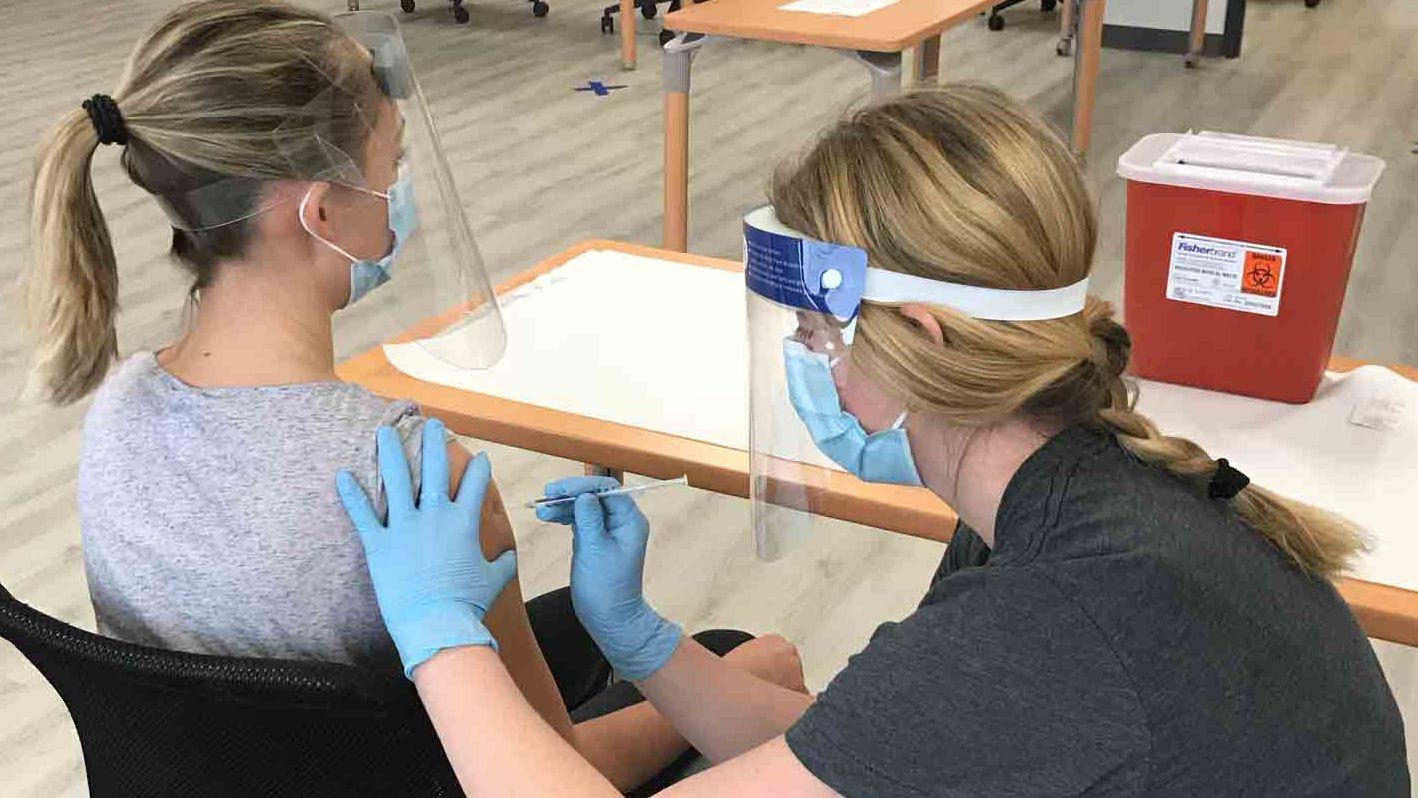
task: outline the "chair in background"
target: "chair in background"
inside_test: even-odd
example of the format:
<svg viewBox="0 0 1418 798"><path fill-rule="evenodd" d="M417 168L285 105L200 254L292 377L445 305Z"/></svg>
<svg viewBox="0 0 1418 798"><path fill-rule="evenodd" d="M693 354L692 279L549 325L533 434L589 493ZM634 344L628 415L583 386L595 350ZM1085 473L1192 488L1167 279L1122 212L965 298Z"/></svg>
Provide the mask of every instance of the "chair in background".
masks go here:
<svg viewBox="0 0 1418 798"><path fill-rule="evenodd" d="M634 4L644 19L653 20L658 14L658 4L667 3L669 14L681 9L682 0L635 0ZM619 4L604 6L600 22L600 29L603 34L612 34L616 30L613 15L620 12ZM659 35L659 42L662 46L675 37L671 31L662 30ZM694 3L702 0L689 0Z"/></svg>
<svg viewBox="0 0 1418 798"><path fill-rule="evenodd" d="M989 11L988 28L992 31L999 31L1005 27L1005 20L1001 12L1026 1L1024 0L1003 0L994 5ZM1058 4L1059 0L1040 0L1041 12L1048 13L1054 11Z"/></svg>
<svg viewBox="0 0 1418 798"><path fill-rule="evenodd" d="M464 0L450 0L455 20L459 23L468 23L471 15L464 5ZM539 18L544 17L549 13L550 8L546 0L528 0L532 5L533 15ZM405 13L412 13L416 8L416 0L400 0L400 6ZM348 8L351 12L360 10L360 0L348 0Z"/></svg>
<svg viewBox="0 0 1418 798"><path fill-rule="evenodd" d="M60 694L76 727L84 756L90 798L189 798L193 796L261 796L265 798L461 798L462 793L411 684L405 679L338 664L207 656L160 650L117 641L72 627L21 603L0 585L0 636L14 644Z"/></svg>
<svg viewBox="0 0 1418 798"><path fill-rule="evenodd" d="M1056 53L1060 56L1072 55L1073 41L1077 33L1077 20L1075 0L1040 0L1041 13L1050 13L1061 5L1063 10L1060 19L1060 38L1056 46ZM990 9L987 27L994 32L1004 29L1005 22L1002 12L1025 1L1023 0L1002 0Z"/></svg>

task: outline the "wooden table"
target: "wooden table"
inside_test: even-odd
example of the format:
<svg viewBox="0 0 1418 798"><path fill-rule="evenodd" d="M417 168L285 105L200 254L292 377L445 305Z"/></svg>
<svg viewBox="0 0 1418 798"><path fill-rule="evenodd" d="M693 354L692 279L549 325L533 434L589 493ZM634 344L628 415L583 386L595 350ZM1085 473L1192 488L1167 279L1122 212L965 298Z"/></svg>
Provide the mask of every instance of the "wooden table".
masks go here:
<svg viewBox="0 0 1418 798"><path fill-rule="evenodd" d="M341 363L338 376L384 397L410 399L427 415L438 417L459 434L617 470L659 478L687 475L693 487L746 498L749 492L749 457L745 451L416 380L394 369L379 346ZM820 498L823 515L947 543L957 522L953 510L922 489L864 483L844 473L829 472ZM1339 587L1370 636L1418 647L1418 592L1387 585L1346 578ZM512 278L497 289L501 295L562 266L571 259L590 250L607 249L737 272L743 267L737 262L609 241L588 241L573 247ZM444 327L451 313L418 326L396 340L414 340ZM1356 360L1336 357L1330 367L1344 372L1364 364ZM1418 381L1418 369L1397 367L1396 372Z"/></svg>
<svg viewBox="0 0 1418 798"><path fill-rule="evenodd" d="M780 8L787 0L712 0L684 7L666 16L664 26L680 34L664 47L665 134L663 247L686 252L688 223L688 140L690 75L694 52L713 36L821 46L856 53L872 75L873 95L882 96L900 90L901 52L916 47L916 83L933 81L938 70L940 34L991 7L995 0L903 0L859 18L788 11ZM1071 139L1076 152L1087 152L1092 124L1105 0L1072 0L1081 16L1080 42L1075 51L1075 102Z"/></svg>

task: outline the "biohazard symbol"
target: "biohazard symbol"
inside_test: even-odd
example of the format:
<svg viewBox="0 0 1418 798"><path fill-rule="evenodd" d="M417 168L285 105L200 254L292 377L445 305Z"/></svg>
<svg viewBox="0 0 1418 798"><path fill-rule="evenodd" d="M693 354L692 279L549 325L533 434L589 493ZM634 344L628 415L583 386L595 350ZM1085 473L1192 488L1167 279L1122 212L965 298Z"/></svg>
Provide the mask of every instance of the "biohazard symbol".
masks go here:
<svg viewBox="0 0 1418 798"><path fill-rule="evenodd" d="M1247 277L1253 287L1265 289L1271 285L1275 278L1273 273L1269 266L1259 265L1248 272Z"/></svg>
<svg viewBox="0 0 1418 798"><path fill-rule="evenodd" d="M1244 276L1241 288L1244 293L1267 297L1275 297L1278 293L1283 266L1283 262L1278 254L1248 250L1245 257Z"/></svg>

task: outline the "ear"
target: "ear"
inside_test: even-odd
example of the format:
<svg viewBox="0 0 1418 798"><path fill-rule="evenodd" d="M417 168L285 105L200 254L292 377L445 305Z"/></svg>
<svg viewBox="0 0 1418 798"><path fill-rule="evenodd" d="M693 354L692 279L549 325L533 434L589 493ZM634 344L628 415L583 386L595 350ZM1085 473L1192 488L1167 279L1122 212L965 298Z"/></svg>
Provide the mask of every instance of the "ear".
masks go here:
<svg viewBox="0 0 1418 798"><path fill-rule="evenodd" d="M899 313L914 323L920 331L938 345L944 345L944 334L939 322L926 306L912 303L904 305L899 308Z"/></svg>
<svg viewBox="0 0 1418 798"><path fill-rule="evenodd" d="M326 203L329 198L331 187L329 183L318 182L312 184L299 204L299 212L304 223L307 228L324 237L328 237L329 216L326 210Z"/></svg>

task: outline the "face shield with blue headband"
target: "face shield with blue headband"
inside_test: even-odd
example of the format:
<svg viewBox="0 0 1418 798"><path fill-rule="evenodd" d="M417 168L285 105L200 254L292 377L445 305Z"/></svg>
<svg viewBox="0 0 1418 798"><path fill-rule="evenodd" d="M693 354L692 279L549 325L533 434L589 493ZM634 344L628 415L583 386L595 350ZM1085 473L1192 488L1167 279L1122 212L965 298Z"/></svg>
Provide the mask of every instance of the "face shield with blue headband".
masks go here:
<svg viewBox="0 0 1418 798"><path fill-rule="evenodd" d="M476 369L493 366L505 350L506 334L498 304L431 116L418 83L397 20L387 13L361 10L332 17L349 39L349 52L334 60L327 54L309 54L318 64L333 61L343 68L326 70L328 83L303 108L274 124L270 133L277 155L272 161L249 164L205 180L198 186L156 195L174 227L200 234L269 213L298 213L301 227L316 241L350 261L349 296L335 326L337 354L343 358L417 327L413 342L439 360L457 368ZM331 187L324 200L387 228L382 253L362 252L350 242L317 233L307 221L320 183Z"/></svg>
<svg viewBox="0 0 1418 798"><path fill-rule="evenodd" d="M774 559L803 537L826 511L829 495L853 491L848 480L920 487L921 479L904 425L908 415L904 408L889 426L870 432L843 404L840 387L863 303L890 305L915 304L943 306L982 320L1029 321L1059 318L1081 312L1087 297L1088 279L1060 289L1026 291L995 289L940 281L872 267L861 248L813 240L783 225L769 205L744 217L745 271L750 358L750 494L756 543L760 557Z"/></svg>

